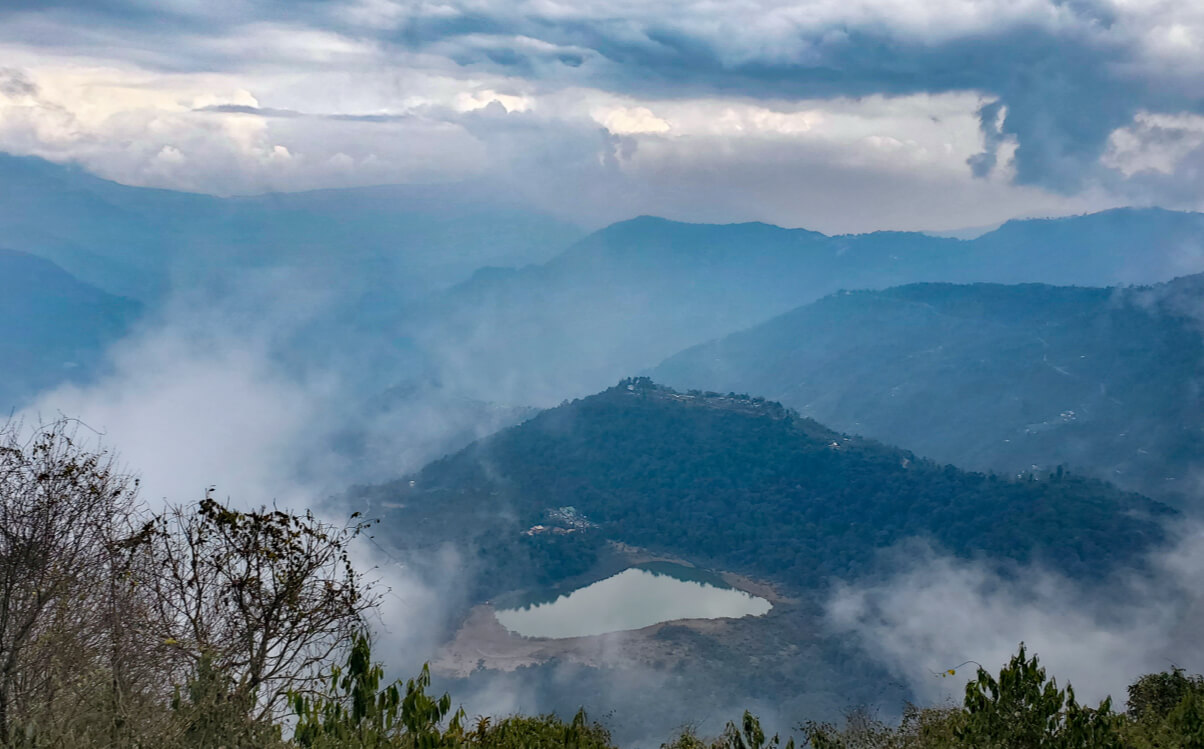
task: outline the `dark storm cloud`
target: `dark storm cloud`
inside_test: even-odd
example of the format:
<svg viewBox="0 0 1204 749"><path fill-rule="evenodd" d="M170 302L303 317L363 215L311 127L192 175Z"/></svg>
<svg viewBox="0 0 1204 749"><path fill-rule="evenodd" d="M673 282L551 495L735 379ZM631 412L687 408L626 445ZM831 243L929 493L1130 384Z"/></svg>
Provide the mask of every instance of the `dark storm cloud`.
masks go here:
<svg viewBox="0 0 1204 749"><path fill-rule="evenodd" d="M418 119L411 115L375 114L318 114L302 112L297 110L241 105L225 104L223 105L212 105L198 108L192 111L222 114L248 114L268 118L291 119L317 119L342 122L380 123L412 121ZM4 80L0 77L0 87Z"/></svg>
<svg viewBox="0 0 1204 749"><path fill-rule="evenodd" d="M304 113L294 110L258 107L247 105L228 105L214 105L198 108L193 111L226 114L247 114L265 117L288 118L297 118L306 117Z"/></svg>
<svg viewBox="0 0 1204 749"><path fill-rule="evenodd" d="M38 88L22 70L0 68L0 93L13 97L22 96L37 96Z"/></svg>
<svg viewBox="0 0 1204 749"><path fill-rule="evenodd" d="M594 0L554 8L500 0L437 4L350 0L260 0L217 4L183 0L50 0L18 0L4 4L0 17L52 16L58 23L105 24L146 34L145 46L160 45L164 65L190 64L206 70L237 66L227 51L192 51L173 42L173 35L215 35L253 22L319 29L378 44L388 54L423 53L457 69L520 76L542 86L583 85L636 96L681 97L717 93L767 99L852 97L975 90L992 99L980 113L986 150L970 160L971 172L982 177L999 167L997 150L1013 140L1015 182L1072 194L1090 183L1116 181L1116 175L1099 164L1112 132L1131 123L1138 112L1204 112L1204 94L1189 79L1147 64L1148 42L1110 4L1094 0L1053 0L1028 4L1028 16L1014 12L991 21L1008 4L991 1L960 4L989 20L946 29L937 20L907 27L908 15L922 14L922 5L857 3L844 13L825 2L744 4L741 10L668 2L658 10ZM818 20L792 21L773 12L814 9ZM62 46L71 38L51 39L29 33L22 41Z"/></svg>
<svg viewBox="0 0 1204 749"><path fill-rule="evenodd" d="M542 25L513 30L524 35L540 33L545 42L592 51L580 68L542 69L544 74L624 93L659 96L690 96L719 93L768 98L830 98L977 90L998 99L984 111L983 132L988 150L974 161L975 174L985 176L994 165L996 148L1007 138L1016 139L1016 181L1070 193L1100 171L1099 160L1113 131L1128 124L1139 110L1204 112L1204 96L1187 94L1132 72L1134 49L1087 34L1067 35L1032 26L934 43L900 39L881 31L844 31L830 42L818 31L806 46L806 59L729 63L718 41L698 38L672 28L648 28L640 40L607 36L603 24L590 30ZM494 55L472 58L475 66L499 68ZM1007 118L998 126L997 111L1006 106ZM439 38L431 27L427 41Z"/></svg>
<svg viewBox="0 0 1204 749"><path fill-rule="evenodd" d="M970 157L968 163L974 176L982 178L990 174L997 164L998 160L998 151L1004 140L1004 134L1000 121L1000 117L1003 113L1003 101L997 100L983 105L978 112L979 120L984 142L984 151Z"/></svg>

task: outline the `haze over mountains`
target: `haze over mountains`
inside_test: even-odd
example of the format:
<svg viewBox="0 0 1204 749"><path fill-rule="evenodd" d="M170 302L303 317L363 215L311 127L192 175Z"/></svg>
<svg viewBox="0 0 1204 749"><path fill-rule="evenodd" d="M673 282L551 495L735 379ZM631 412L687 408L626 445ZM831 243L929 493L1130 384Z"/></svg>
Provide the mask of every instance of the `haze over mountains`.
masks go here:
<svg viewBox="0 0 1204 749"><path fill-rule="evenodd" d="M253 330L272 320L268 350L280 368L319 377L335 371L347 394L343 406L358 411L391 387L392 414L410 414L449 436L431 444L456 446L483 432L468 422L467 404L477 403L482 425L508 409L545 405L591 393L691 346L740 331L841 289L882 289L917 281L1043 282L1088 285L1152 283L1204 267L1201 214L1127 209L1064 219L1015 221L968 241L899 232L836 236L759 224L701 225L644 217L610 226L575 242L579 230L505 200L481 201L467 187L354 189L230 199L122 186L43 160L0 157L0 219L6 244L47 258L109 292L144 300L151 327L173 324L180 311L162 314L178 298L190 309L211 304L223 320L203 323L209 329ZM1066 375L1008 420L997 409L949 428L913 429L934 392L920 388L902 413L899 397L881 404L855 384L897 370L879 367L877 347L916 341L950 346L913 306L905 314L882 307L876 296L845 298L843 317L772 323L782 331L712 367L667 365L656 377L676 385L767 395L850 432L861 432L969 467L1015 470L1064 462L1163 496L1167 477L1190 479L1179 457L1192 452L1191 427L1175 428L1176 450L1117 442L1095 458L1064 436L1089 423L1106 423L1117 435L1144 413L1152 423L1189 425L1193 410L1170 406L1190 388L1191 327L1166 317L1167 331L1125 328L1117 335L1165 343L1145 358L1172 383L1156 410L1116 404L1117 395L1061 395L1074 379ZM100 291L73 290L39 298L34 284L12 283L9 304L48 304L23 358L8 358L8 382L27 380L45 387L69 380L86 381L100 370L99 349L78 358L61 354L78 346L72 337L98 325L114 336L133 318L108 312L80 326L72 311ZM863 341L868 353L852 371L812 356L817 399L773 379L794 377L798 368L783 361L795 337L816 347ZM989 335L1026 335L1001 311L988 319L960 312L960 338L1002 358L1000 367L1021 366L1001 353L1016 345ZM364 424L343 424L336 431L342 449L352 449ZM424 414L436 400L458 415L445 426ZM1087 345L1070 324L1056 326L1074 339L1066 352ZM35 391L15 385L7 399L17 406ZM1073 410L1080 427L1046 429ZM1004 443L1014 431L1032 426L1042 435ZM1072 307L1049 313L1087 320L1092 312ZM1105 326L1095 326L1099 346L1114 344ZM1102 309L1105 301L1088 294L1081 304ZM419 456L433 453L407 445L391 447ZM938 383L928 371L910 381ZM985 381L967 386L981 395ZM1015 311L1031 304L1016 298Z"/></svg>
<svg viewBox="0 0 1204 749"><path fill-rule="evenodd" d="M393 296L408 296L462 280L483 264L522 264L546 260L583 233L576 227L469 184L359 188L230 198L127 186L95 177L75 167L57 165L40 159L0 154L0 225L4 228L3 246L47 257L81 280L116 294L147 301L161 299L172 287L188 287L210 276L242 269L288 266L319 273L348 295L373 290Z"/></svg>
<svg viewBox="0 0 1204 749"><path fill-rule="evenodd" d="M464 408L475 402L483 424L504 425L495 415L588 394L696 345L763 323L763 327L666 361L654 374L669 384L768 396L851 433L862 433L967 467L1008 471L1067 463L1129 487L1169 497L1192 484L1197 435L1195 285L1186 280L1144 293L1027 287L892 287L919 281L1046 283L1106 286L1154 283L1204 268L1204 215L1156 210L1121 209L1073 218L1012 221L971 241L897 232L842 236L758 224L700 225L643 217L610 226L573 243L579 230L510 202L483 203L466 188L370 188L229 199L122 186L44 160L0 157L0 219L6 244L60 263L52 295L12 268L6 300L40 321L5 365L9 407L58 382L84 382L101 370L103 347L126 331L140 309L161 327L165 304L191 294L225 312L225 326L274 319L269 350L280 366L300 372L335 372L355 394L346 404L358 409L392 387L393 413L417 414L437 399L461 416L449 420L447 446L482 434ZM829 297L810 309L800 306L841 289L884 289ZM339 444L355 446L360 425L346 424ZM951 392L965 393L952 407L932 407Z"/></svg>
<svg viewBox="0 0 1204 749"><path fill-rule="evenodd" d="M451 361L474 392L497 387L499 375L512 392L523 392L534 404L551 405L562 398L591 392L703 339L725 335L840 289L882 288L915 281L984 281L1106 285L1163 281L1180 273L1204 270L1201 242L1204 215L1128 209L1074 218L1013 222L972 241L935 238L923 234L886 232L838 237L759 224L695 225L645 217L614 225L589 236L546 264L514 270L484 270L434 301L419 314L415 337L435 361ZM485 384L474 381L475 372L490 372Z"/></svg>
<svg viewBox="0 0 1204 749"><path fill-rule="evenodd" d="M972 241L945 239L918 233L884 232L836 237L760 224L698 225L645 217L613 225L572 244L580 230L501 198L481 199L469 185L415 188L368 188L229 199L122 186L37 159L0 158L0 216L5 246L46 257L81 280L118 295L154 302L168 292L208 284L209 293L226 294L249 274L288 268L290 284L315 292L338 287L338 298L291 345L295 354L353 331L362 336L411 339L420 350L426 373L476 397L548 405L596 390L691 345L750 326L840 289L881 288L918 281L978 281L1102 285L1157 282L1204 269L1200 214L1127 209L1073 218L1011 222Z"/></svg>
<svg viewBox="0 0 1204 749"><path fill-rule="evenodd" d="M19 252L0 249L0 320L4 321L5 330L0 337L0 411L5 413L41 391L65 382L88 380L103 368L106 349L127 334L143 308L137 302L112 295L79 281L48 260Z"/></svg>
<svg viewBox="0 0 1204 749"><path fill-rule="evenodd" d="M849 748L1119 744L1175 746L1204 731L1204 524L1204 17L1200 0L790 0L634 2L630 0L9 1L0 3L0 411L0 519L0 560L0 662L0 737L91 749L195 743L269 749L451 746L502 749L585 740L578 749L735 746L806 745L859 704ZM1025 664L1024 716L982 689L1022 642L1082 705L1123 708L1130 684L1142 683L1132 715L1078 709ZM25 491L58 476L37 463L64 457L69 488L129 477L134 492L82 491L71 513L41 511L61 491ZM168 562L212 543L211 586ZM311 626L320 637L256 647L252 630ZM317 581L280 597L279 564ZM258 589L298 615L237 603ZM70 592L51 602L35 586L63 577ZM39 621L13 631L13 602ZM223 528L194 545L186 536L209 522ZM477 719L462 732L451 718L458 705Z"/></svg>
<svg viewBox="0 0 1204 749"><path fill-rule="evenodd" d="M750 329L675 355L653 370L654 377L682 388L762 393L838 428L898 444L935 459L974 469L1016 472L1065 464L1135 490L1196 504L1204 462L1204 411L1202 395L1204 276L1196 275L1149 287L1115 288L924 284L867 292L841 292Z"/></svg>
<svg viewBox="0 0 1204 749"><path fill-rule="evenodd" d="M25 322L2 342L0 398L46 411L67 408L131 445L154 424L180 424L183 455L209 445L192 473L169 461L151 467L148 486L208 485L199 473L230 462L257 465L238 481L329 508L361 507L384 520L379 537L408 576L402 589L425 591L431 615L398 652L432 657L481 604L526 590L585 582L652 554L748 576L776 591L774 614L707 631L672 625L643 635L634 662L544 660L520 672L462 663L443 675L467 689L537 694L532 711L579 700L624 709L640 731L663 732L690 714L624 701L607 683L665 684L714 711L730 707L727 694L691 692L692 685L730 682L751 699L831 713L851 699L874 700L891 658L858 638L873 627L854 616L855 638L832 630L846 593L890 584L899 557L967 565L997 590L1056 569L1055 583L1017 595L1015 608L1049 607L1045 591L1071 588L1106 619L1097 584L1140 578L1148 590L1163 590L1159 554L1183 540L1167 529L1190 522L1201 435L1201 276L1204 266L1204 214L1128 208L1064 219L1015 221L968 241L898 231L839 237L763 224L689 224L644 216L588 233L516 203L445 188L375 188L226 199L121 186L43 161L0 157L0 226L12 251L0 254L7 316ZM567 505L584 514L589 526L532 533ZM896 701L917 687L906 678L889 688ZM645 371L681 393L642 379L616 381ZM826 673L824 690L808 679Z"/></svg>

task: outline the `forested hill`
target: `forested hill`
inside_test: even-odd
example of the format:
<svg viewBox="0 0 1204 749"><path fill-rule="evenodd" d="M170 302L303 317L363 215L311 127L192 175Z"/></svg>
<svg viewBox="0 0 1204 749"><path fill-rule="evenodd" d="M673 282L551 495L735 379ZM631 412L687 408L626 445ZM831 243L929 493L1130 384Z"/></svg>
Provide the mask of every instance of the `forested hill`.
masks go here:
<svg viewBox="0 0 1204 749"><path fill-rule="evenodd" d="M1204 400L1202 396L1204 276L1193 276L1152 287L1116 289L1077 287L923 284L872 292L841 292L742 332L677 354L652 371L652 376L673 386L758 392L838 428L884 440L969 469L1015 471L1063 464L1156 497L1176 500L1195 491L1204 468Z"/></svg>
<svg viewBox="0 0 1204 749"><path fill-rule="evenodd" d="M1097 481L1056 473L1012 478L971 473L925 461L905 451L834 432L775 403L756 398L672 391L638 378L549 411L427 466L420 473L368 492L389 533L400 543L436 544L453 539L480 549L493 591L580 572L600 539L611 539L676 554L698 562L766 577L795 588L821 584L827 576L852 576L873 570L879 550L912 537L925 537L955 555L1044 562L1065 573L1082 577L1130 561L1162 537L1158 517L1172 511L1157 503ZM570 533L523 535L522 531L548 521L550 509L571 506L598 526Z"/></svg>
<svg viewBox="0 0 1204 749"><path fill-rule="evenodd" d="M8 328L0 338L0 413L7 414L21 406L38 391L66 382L82 382L93 376L101 365L106 347L125 333L141 311L141 305L125 298L113 296L78 280L50 261L12 250L0 249L0 318Z"/></svg>

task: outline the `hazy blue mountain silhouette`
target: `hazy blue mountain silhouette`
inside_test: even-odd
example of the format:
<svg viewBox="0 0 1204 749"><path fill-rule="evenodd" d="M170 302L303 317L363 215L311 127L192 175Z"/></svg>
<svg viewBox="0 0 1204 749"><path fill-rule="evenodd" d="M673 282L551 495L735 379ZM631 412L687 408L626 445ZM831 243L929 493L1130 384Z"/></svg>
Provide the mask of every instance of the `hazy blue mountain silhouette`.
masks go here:
<svg viewBox="0 0 1204 749"><path fill-rule="evenodd" d="M1046 470L1063 463L1156 496L1193 495L1204 473L1204 342L1201 337L1204 309L1204 276L1196 275L1149 287L1119 288L923 284L873 291L838 293L742 332L680 352L653 370L654 377L679 387L762 393L840 429L903 445L921 454L971 468L1017 471L1036 465Z"/></svg>
<svg viewBox="0 0 1204 749"><path fill-rule="evenodd" d="M5 414L22 405L38 391L67 382L87 382L102 367L107 346L125 334L140 312L141 306L134 301L114 296L79 281L49 261L16 251L0 249L0 320L4 321L5 331L0 337L0 412Z"/></svg>
<svg viewBox="0 0 1204 749"><path fill-rule="evenodd" d="M612 225L587 237L547 263L517 269L487 268L450 290L410 321L408 329L436 361L454 362L455 371L443 379L463 378L474 395L496 397L500 382L509 390L501 395L520 402L552 404L565 397L592 392L628 372L643 369L688 346L740 330L841 289L879 289L919 281L1050 282L1084 284L1146 283L1166 280L1182 270L1204 270L1204 214L1126 209L1066 219L1012 222L969 242L900 231L830 237L819 233L760 224L698 225L645 217Z"/></svg>
<svg viewBox="0 0 1204 749"><path fill-rule="evenodd" d="M467 184L358 188L227 198L122 185L95 177L76 167L58 165L40 159L0 154L0 230L7 246L49 258L80 279L115 293L153 301L175 283L192 283L197 276L243 267L291 265L329 275L333 283L365 277L397 294L453 284L485 264L519 264L545 260L582 235L577 228L478 186Z"/></svg>

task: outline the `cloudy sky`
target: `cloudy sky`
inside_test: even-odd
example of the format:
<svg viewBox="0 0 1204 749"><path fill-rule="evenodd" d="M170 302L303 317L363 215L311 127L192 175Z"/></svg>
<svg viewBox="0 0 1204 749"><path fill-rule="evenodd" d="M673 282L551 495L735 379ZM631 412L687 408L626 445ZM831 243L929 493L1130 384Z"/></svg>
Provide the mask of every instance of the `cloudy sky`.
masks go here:
<svg viewBox="0 0 1204 749"><path fill-rule="evenodd" d="M1071 213L1129 204L1204 209L1204 4L1192 0L303 0L6 0L0 7L0 150L73 163L120 182L220 194L467 179L515 192L540 206L591 226L645 212L692 220L759 220L831 231L981 226L1015 216Z"/></svg>

